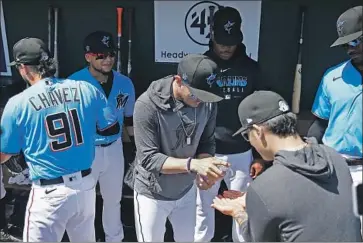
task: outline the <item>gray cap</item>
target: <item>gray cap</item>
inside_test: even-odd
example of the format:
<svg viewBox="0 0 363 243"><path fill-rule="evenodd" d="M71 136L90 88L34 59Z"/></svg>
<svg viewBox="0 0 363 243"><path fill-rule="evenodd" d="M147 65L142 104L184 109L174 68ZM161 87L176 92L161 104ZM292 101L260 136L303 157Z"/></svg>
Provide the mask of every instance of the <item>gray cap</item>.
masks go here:
<svg viewBox="0 0 363 243"><path fill-rule="evenodd" d="M223 98L212 93L205 91L209 89L208 82L216 78L217 74L218 67L216 63L208 57L203 55L197 54L189 54L181 60L178 66L178 74L182 79L183 83L188 86L193 95L203 102L218 102L224 99Z"/></svg>
<svg viewBox="0 0 363 243"><path fill-rule="evenodd" d="M14 61L9 64L12 66L18 64L34 65L38 65L39 64L41 60L46 60L50 57L49 49L48 51L47 47L41 39L29 37L27 37L18 41L13 47L13 51Z"/></svg>
<svg viewBox="0 0 363 243"><path fill-rule="evenodd" d="M346 44L356 39L362 35L362 10L363 12L362 6L357 6L352 8L351 8L346 11L342 14L340 16L337 21L336 26L337 24L337 30L339 38L330 46L332 47L341 45Z"/></svg>

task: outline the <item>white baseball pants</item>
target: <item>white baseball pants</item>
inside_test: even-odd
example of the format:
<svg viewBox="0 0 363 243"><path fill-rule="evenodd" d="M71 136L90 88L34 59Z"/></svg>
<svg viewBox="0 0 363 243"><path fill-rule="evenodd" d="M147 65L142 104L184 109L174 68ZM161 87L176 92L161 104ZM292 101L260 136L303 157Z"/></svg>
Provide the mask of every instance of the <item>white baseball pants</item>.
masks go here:
<svg viewBox="0 0 363 243"><path fill-rule="evenodd" d="M358 165L354 166L349 166L349 167L353 182L354 187L355 186L362 183L363 179L363 166L361 165ZM361 231L363 235L363 217L360 217L361 223Z"/></svg>
<svg viewBox="0 0 363 243"><path fill-rule="evenodd" d="M4 198L6 194L6 191L4 186L3 177L2 165L0 163L0 200Z"/></svg>
<svg viewBox="0 0 363 243"><path fill-rule="evenodd" d="M220 181L208 190L201 190L197 189L197 197L196 220L195 234L194 241L197 242L210 242L214 236L215 230L215 209L211 208L211 204L213 203L213 199L217 196L220 185ZM231 168L223 178L229 190L245 191L249 182L251 181L250 172L250 165L253 159L252 151L250 150L239 154L223 155L217 154L214 156L231 163ZM239 225L233 219L232 236L234 242L245 242L241 234L240 235Z"/></svg>
<svg viewBox="0 0 363 243"><path fill-rule="evenodd" d="M94 227L95 211L95 196L95 181L91 175L86 176L82 178L81 172L77 172L63 177L65 182L61 184L42 186L41 187L38 180L33 183L26 209L23 237L23 242L60 242L66 230L71 242L91 242L95 241L95 231Z"/></svg>
<svg viewBox="0 0 363 243"><path fill-rule="evenodd" d="M102 222L105 235L105 242L121 242L124 237L123 225L121 221L121 203L123 186L124 168L124 161L122 140L120 138L108 147L96 146L95 154L95 158L92 165L92 175L94 176L95 180L99 182L100 190L103 200Z"/></svg>
<svg viewBox="0 0 363 243"><path fill-rule="evenodd" d="M166 229L165 225L168 217L173 229L174 237L175 242L193 242L194 236L195 221L196 193L196 186L193 186L188 193L181 198L175 201L164 201L152 199L145 196L141 195L134 191L134 202L135 226L138 242L164 242L164 238Z"/></svg>

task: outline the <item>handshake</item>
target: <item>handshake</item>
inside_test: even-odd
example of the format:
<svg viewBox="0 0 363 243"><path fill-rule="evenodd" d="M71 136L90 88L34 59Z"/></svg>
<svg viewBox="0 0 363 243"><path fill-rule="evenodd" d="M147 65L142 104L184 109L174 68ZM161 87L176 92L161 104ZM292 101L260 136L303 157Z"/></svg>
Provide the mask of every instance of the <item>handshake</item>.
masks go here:
<svg viewBox="0 0 363 243"><path fill-rule="evenodd" d="M216 182L222 179L230 168L230 163L227 162L222 160L215 157L207 157L209 158L197 159L193 159L190 163L190 171L194 172L197 174L196 181L198 187L203 190L206 190L212 187L215 183Z"/></svg>

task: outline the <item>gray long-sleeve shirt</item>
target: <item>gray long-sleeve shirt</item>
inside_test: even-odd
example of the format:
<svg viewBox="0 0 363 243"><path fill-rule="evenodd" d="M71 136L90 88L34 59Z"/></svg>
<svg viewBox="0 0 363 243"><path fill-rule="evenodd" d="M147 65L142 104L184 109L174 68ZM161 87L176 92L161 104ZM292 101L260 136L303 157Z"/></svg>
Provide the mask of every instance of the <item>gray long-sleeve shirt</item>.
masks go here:
<svg viewBox="0 0 363 243"><path fill-rule="evenodd" d="M133 119L134 119L134 132L137 151L136 155L135 178L134 189L139 193L148 197L160 200L177 200L187 193L194 184L195 175L187 173L177 174L162 174L161 170L164 163L168 157L183 158L194 157L202 153L215 154L215 141L214 136L216 117L216 105L208 103L202 103L196 108L189 107L180 102L175 103L171 95L172 77L168 77L152 82L148 90L139 97L135 104ZM191 145L187 144L187 135L191 134Z"/></svg>
<svg viewBox="0 0 363 243"><path fill-rule="evenodd" d="M254 242L271 241L269 242L284 241L290 242L295 241L312 242L333 241L343 242L352 241L357 242L362 240L360 233L360 219L354 215L351 190L352 181L348 167L344 159L332 149L323 145L314 144L296 152L288 151L281 151L276 155L272 166L251 183L247 191L246 201L248 220L242 224L241 229L245 240Z"/></svg>

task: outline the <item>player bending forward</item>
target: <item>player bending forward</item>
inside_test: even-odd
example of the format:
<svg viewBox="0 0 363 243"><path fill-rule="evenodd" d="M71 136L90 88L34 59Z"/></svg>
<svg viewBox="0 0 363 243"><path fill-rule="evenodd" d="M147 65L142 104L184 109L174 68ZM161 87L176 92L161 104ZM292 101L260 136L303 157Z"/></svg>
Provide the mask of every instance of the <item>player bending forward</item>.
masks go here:
<svg viewBox="0 0 363 243"><path fill-rule="evenodd" d="M23 242L60 242L66 229L71 241L95 241L94 221L95 213L95 205L89 202L95 202L95 182L90 173L95 151L94 140L96 132L103 135L110 135L119 133L120 127L113 114L114 112L108 105L104 95L91 85L81 81L64 80L53 78L55 71L54 62L42 40L34 38L24 38L16 43L13 48L14 61L10 65L15 65L23 79L32 86L10 99L5 107L1 121L1 144L0 157L1 164L22 150L24 154L29 169L32 186L26 211L23 238Z"/></svg>
<svg viewBox="0 0 363 243"><path fill-rule="evenodd" d="M152 82L148 90L139 97L135 104L134 123L135 142L137 150L134 174L134 201L136 233L139 242L164 241L165 224L168 217L173 227L174 239L178 242L194 241L194 232L196 213L196 188L193 183L197 173L210 179L208 185L205 181L197 185L205 189L211 187L216 180L220 179L225 175L217 166L230 166L227 162L215 159L215 141L214 136L216 116L216 106L212 103L222 100L219 96L199 89L210 79L214 78L217 65L206 56L190 54L179 62L178 75L166 77L156 81Z"/></svg>

